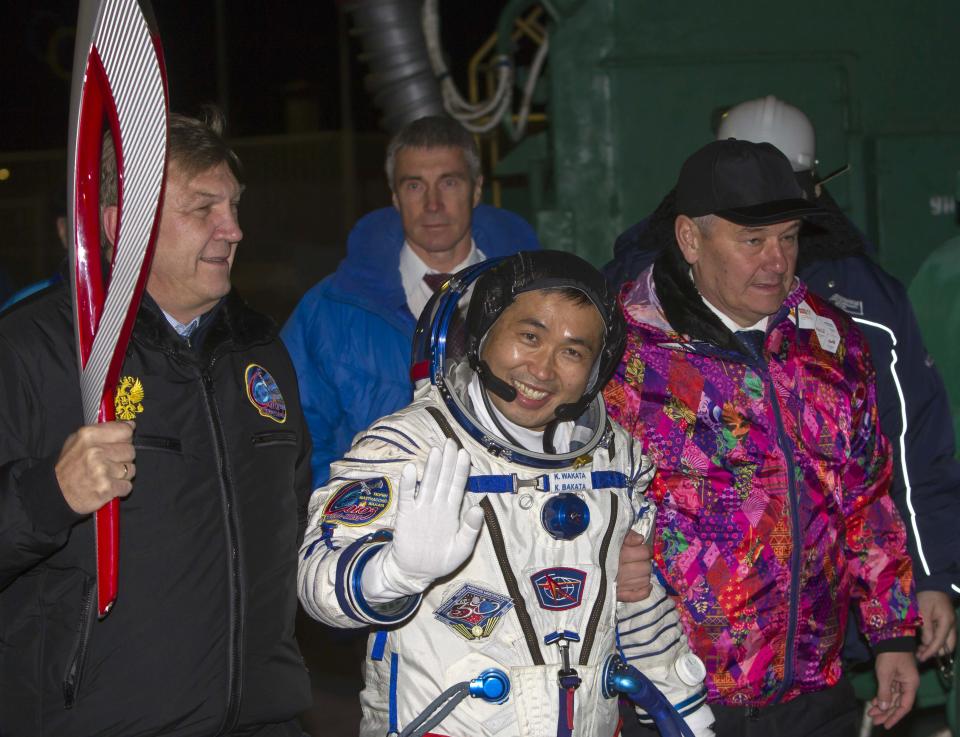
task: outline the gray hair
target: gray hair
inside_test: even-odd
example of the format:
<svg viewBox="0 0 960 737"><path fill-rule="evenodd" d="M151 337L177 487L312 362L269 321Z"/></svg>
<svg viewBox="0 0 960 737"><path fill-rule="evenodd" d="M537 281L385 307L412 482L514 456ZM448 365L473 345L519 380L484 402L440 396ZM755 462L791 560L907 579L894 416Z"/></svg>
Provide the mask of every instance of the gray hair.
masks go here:
<svg viewBox="0 0 960 737"><path fill-rule="evenodd" d="M717 216L713 214L709 214L701 216L693 217L690 219L695 223L702 235L709 237L711 231L715 223Z"/></svg>
<svg viewBox="0 0 960 737"><path fill-rule="evenodd" d="M243 183L243 169L239 158L222 137L226 122L222 113L216 106L205 106L201 112L201 117L195 118L174 113L169 116L168 124L167 157L168 164L176 163L181 172L191 178L225 162L238 182ZM117 205L118 195L117 166L112 135L108 132L104 134L101 158L100 206Z"/></svg>
<svg viewBox="0 0 960 737"><path fill-rule="evenodd" d="M480 153L473 135L452 118L435 115L420 118L408 124L395 135L388 144L386 153L385 170L390 190L394 192L394 178L397 153L403 148L408 147L429 149L445 147L461 149L468 166L471 182L475 183L481 175Z"/></svg>

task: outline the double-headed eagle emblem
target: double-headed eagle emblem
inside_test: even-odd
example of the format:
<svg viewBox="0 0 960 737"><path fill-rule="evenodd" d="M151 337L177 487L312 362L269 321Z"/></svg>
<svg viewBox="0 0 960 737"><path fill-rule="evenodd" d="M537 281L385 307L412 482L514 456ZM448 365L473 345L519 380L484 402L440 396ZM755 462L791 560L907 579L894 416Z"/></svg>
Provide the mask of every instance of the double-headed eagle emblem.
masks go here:
<svg viewBox="0 0 960 737"><path fill-rule="evenodd" d="M132 376L123 376L119 382L115 394L115 416L117 420L134 420L137 414L144 412L142 402L144 396L144 390L140 379Z"/></svg>

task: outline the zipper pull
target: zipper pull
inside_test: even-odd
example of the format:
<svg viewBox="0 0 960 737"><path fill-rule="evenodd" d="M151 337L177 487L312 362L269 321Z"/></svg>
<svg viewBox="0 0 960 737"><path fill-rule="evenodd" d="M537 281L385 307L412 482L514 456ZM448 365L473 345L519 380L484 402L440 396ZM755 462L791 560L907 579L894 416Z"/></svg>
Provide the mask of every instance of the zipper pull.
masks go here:
<svg viewBox="0 0 960 737"><path fill-rule="evenodd" d="M565 630L561 632L555 632L543 637L546 645L557 644L561 658L561 668L558 672L558 683L561 689L568 691L575 691L581 683L578 673L570 664L569 643L574 642L580 642L580 636L574 632Z"/></svg>
<svg viewBox="0 0 960 737"><path fill-rule="evenodd" d="M574 632L565 630L561 632L555 632L543 638L546 645L554 644L558 646L561 659L561 667L557 674L560 698L557 731L557 737L573 737L575 707L574 700L576 691L582 682L575 668L570 666L569 642L580 642L580 636Z"/></svg>

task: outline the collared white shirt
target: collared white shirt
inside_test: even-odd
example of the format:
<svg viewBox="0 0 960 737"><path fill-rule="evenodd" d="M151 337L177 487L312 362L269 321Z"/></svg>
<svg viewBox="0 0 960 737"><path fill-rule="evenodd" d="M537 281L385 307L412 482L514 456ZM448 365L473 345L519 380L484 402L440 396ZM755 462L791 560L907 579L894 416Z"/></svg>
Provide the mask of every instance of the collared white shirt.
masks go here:
<svg viewBox="0 0 960 737"><path fill-rule="evenodd" d="M765 332L769 320L769 316L765 316L759 321L751 326L745 327L739 325L727 316L705 298L701 294L701 298L704 303L722 322L730 331L735 333L739 331L758 330Z"/></svg>
<svg viewBox="0 0 960 737"><path fill-rule="evenodd" d="M442 273L428 267L405 240L400 255L399 266L402 284L406 297L407 304L413 316L417 319L433 294L432 290L423 279L424 275L431 273ZM481 262L487 258L471 239L471 248L466 258L449 271L454 273L464 268Z"/></svg>
<svg viewBox="0 0 960 737"><path fill-rule="evenodd" d="M196 317L188 323L181 323L169 313L160 308L164 316L173 329L182 337L189 338L198 326L200 322L202 315Z"/></svg>
<svg viewBox="0 0 960 737"><path fill-rule="evenodd" d="M739 331L756 330L766 331L769 316L764 317L752 326L744 327L739 325L705 298L697 289L703 302L721 321L731 332L735 333ZM690 278L695 284L692 268L687 272Z"/></svg>

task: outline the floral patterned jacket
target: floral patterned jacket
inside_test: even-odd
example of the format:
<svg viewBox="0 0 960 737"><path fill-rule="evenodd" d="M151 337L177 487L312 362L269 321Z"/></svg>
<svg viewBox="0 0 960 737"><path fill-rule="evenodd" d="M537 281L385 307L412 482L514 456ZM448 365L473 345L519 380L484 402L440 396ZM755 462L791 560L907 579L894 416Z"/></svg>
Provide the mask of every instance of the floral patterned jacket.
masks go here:
<svg viewBox="0 0 960 737"><path fill-rule="evenodd" d="M841 675L840 655L851 598L871 644L914 634L919 623L911 565L905 548L905 528L888 494L891 473L889 444L879 429L873 370L865 340L847 317L797 283L778 313L769 319L762 355L733 352L677 334L666 321L654 290L651 268L620 293L629 334L623 361L604 393L610 415L641 441L660 468L650 491L660 510L653 553L658 572L673 590L692 650L706 662L710 702L728 705L763 706L834 685Z"/></svg>

